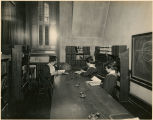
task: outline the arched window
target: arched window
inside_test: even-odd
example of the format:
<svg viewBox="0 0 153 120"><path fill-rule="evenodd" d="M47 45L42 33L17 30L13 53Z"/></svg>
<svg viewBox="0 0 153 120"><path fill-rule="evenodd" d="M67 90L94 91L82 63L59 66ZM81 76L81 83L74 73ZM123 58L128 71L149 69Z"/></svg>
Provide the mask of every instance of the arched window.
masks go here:
<svg viewBox="0 0 153 120"><path fill-rule="evenodd" d="M38 12L39 22L38 20L39 26L39 45L49 45L49 39L48 35L50 34L48 34L49 30L48 32L49 26L49 3L43 2L38 2Z"/></svg>
<svg viewBox="0 0 153 120"><path fill-rule="evenodd" d="M38 2L38 22L39 26L38 24L39 31L38 42L40 47L55 48L56 46L57 40L57 36L58 30L57 32L58 24L58 14L59 16L58 11L59 7L57 2Z"/></svg>

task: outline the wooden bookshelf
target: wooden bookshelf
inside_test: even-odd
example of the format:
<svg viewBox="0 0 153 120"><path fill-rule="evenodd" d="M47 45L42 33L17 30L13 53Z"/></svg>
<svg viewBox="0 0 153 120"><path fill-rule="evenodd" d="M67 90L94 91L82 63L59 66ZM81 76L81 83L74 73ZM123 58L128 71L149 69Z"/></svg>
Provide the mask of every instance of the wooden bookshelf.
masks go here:
<svg viewBox="0 0 153 120"><path fill-rule="evenodd" d="M16 114L18 114L23 111L22 110L23 103L22 103L26 96L25 96L28 91L29 85L30 81L31 83L30 74L29 60L30 56L30 48L28 46L16 45L12 48L11 61L11 74L12 72L11 80L9 82L9 97L10 95L9 104L9 115L12 116Z"/></svg>
<svg viewBox="0 0 153 120"><path fill-rule="evenodd" d="M10 56L8 55L3 55L2 53L1 60L1 114L3 118L7 118L8 114L8 104L9 100L8 102L9 98L9 89L8 85L9 87L8 83L9 85L10 73L9 69L10 65Z"/></svg>
<svg viewBox="0 0 153 120"><path fill-rule="evenodd" d="M85 60L89 55L90 57L90 47L88 46L66 46L66 50L65 48L66 54L66 62L72 66L72 67L79 68L86 65Z"/></svg>

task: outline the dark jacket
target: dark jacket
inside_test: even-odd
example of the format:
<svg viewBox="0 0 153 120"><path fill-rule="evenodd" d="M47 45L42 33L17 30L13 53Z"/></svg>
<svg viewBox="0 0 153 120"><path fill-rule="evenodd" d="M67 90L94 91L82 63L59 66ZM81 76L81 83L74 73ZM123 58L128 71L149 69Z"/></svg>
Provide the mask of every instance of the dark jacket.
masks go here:
<svg viewBox="0 0 153 120"><path fill-rule="evenodd" d="M89 67L86 72L82 72L81 75L86 77L90 77L90 78L97 74L97 69L93 67Z"/></svg>
<svg viewBox="0 0 153 120"><path fill-rule="evenodd" d="M112 74L108 74L103 81L102 87L111 95L114 97L115 97L116 93L117 79L119 78L117 76Z"/></svg>
<svg viewBox="0 0 153 120"><path fill-rule="evenodd" d="M51 76L50 71L50 69L48 65L43 65L41 70L40 73L40 85L47 88L51 87L52 82L53 84L54 76Z"/></svg>

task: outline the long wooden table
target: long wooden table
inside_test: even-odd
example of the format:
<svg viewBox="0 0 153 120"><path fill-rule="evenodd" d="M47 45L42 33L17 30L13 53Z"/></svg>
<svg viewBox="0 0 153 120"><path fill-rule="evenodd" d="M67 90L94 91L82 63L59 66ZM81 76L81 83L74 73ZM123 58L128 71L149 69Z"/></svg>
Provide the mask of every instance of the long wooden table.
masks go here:
<svg viewBox="0 0 153 120"><path fill-rule="evenodd" d="M88 119L88 116L92 113L100 112L100 117L101 119L118 118L131 118L132 116L127 110L114 99L103 89L99 86L91 86L84 81L87 81L91 79L87 78L86 78L76 74L72 73L68 74L70 75L61 75L56 77L54 83L54 88L52 100L51 111L50 118L53 119ZM80 98L80 92L84 92L86 95L86 97L84 98ZM80 85L80 87L76 87L75 85L79 83Z"/></svg>

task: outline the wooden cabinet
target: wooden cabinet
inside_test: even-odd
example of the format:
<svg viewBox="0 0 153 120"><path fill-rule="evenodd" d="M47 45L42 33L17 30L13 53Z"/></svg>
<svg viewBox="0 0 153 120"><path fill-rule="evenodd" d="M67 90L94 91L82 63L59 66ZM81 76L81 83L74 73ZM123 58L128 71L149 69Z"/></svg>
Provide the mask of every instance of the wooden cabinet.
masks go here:
<svg viewBox="0 0 153 120"><path fill-rule="evenodd" d="M29 48L26 46L19 45L15 45L13 49L12 47L12 55L11 57L12 63L11 67L12 71L12 75L11 79L9 83L10 95L10 100L9 98L10 103L9 106L10 116L12 116L16 114L18 114L23 110L21 109L23 104L22 103L25 98L25 95L28 90L28 85L30 82L30 77L29 79L30 74L29 63Z"/></svg>
<svg viewBox="0 0 153 120"><path fill-rule="evenodd" d="M29 57L30 59L28 48L29 47L25 48L24 46L20 45L16 45L13 49L12 47L12 79L11 84L12 90L12 94L14 101L19 101L24 99L24 95L23 90L24 92L24 87L26 86L30 79L29 78Z"/></svg>

